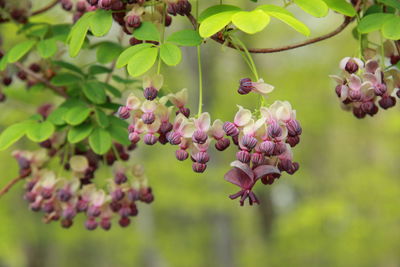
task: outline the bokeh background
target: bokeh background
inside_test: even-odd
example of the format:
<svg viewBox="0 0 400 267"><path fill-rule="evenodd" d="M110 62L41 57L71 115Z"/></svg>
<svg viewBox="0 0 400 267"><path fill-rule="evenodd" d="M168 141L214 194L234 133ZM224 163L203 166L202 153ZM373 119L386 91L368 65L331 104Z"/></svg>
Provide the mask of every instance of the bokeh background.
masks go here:
<svg viewBox="0 0 400 267"><path fill-rule="evenodd" d="M190 162L181 163L174 159L174 148L167 146L141 147L132 156L132 161L144 164L155 194L155 202L150 205L139 205L139 215L128 228L122 229L115 224L109 233L99 229L93 232L85 231L82 218L78 218L71 229L62 229L58 223L47 225L42 223L40 214L30 212L22 196L22 183L16 186L0 200L0 266L62 266L171 266L175 267L200 266L400 266L400 179L399 172L400 138L399 107L379 113L373 118L357 120L351 114L341 110L334 92L334 84L327 76L339 72L338 63L342 57L356 55L358 47L351 33L353 25L340 35L320 43L286 52L254 56L261 76L277 88L267 101L288 100L296 110L303 127L302 141L294 150L295 160L300 163L300 170L293 176L285 175L271 186L258 185L256 192L262 202L258 207L240 207L238 201L231 201L227 196L238 189L222 179L234 157L234 148L219 154L214 151L207 172L201 175L192 173ZM251 75L237 52L209 41L202 48L205 90L205 110L211 113L213 119L231 120L236 111L236 103L254 109L258 103L256 95L240 96L236 93L239 79ZM0 106L0 129L27 117L34 112L36 105L53 101L48 92L26 91L21 84L15 83L5 90L10 100ZM192 111L197 109L197 68L195 48L186 48L184 52L184 61L176 68L162 68L167 74L167 87L173 91L189 87ZM265 31L253 37L244 36L249 47L273 47L304 40L304 38L279 21L273 20ZM330 31L342 22L341 16L332 13L326 18L316 20L292 5L289 10L311 27L314 36ZM0 155L0 187L16 175L18 166L9 153L16 148L37 148L33 143L23 140ZM17 28L9 24L0 24L5 50L23 39L15 34ZM57 7L34 21L68 21L72 19ZM72 62L83 65L94 61L93 55L84 53ZM175 18L174 29L192 27L185 18ZM200 4L202 10L216 1L202 0ZM252 9L253 2L241 0L240 4ZM44 6L47 1L34 1L34 7ZM277 1L258 1L262 3L281 3Z"/></svg>

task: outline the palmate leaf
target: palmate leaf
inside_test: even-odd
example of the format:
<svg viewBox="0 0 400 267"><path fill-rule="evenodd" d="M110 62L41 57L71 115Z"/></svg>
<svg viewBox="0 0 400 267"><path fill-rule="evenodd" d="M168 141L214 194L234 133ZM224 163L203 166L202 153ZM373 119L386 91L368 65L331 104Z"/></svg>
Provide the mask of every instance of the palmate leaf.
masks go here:
<svg viewBox="0 0 400 267"><path fill-rule="evenodd" d="M164 63L170 66L174 66L180 63L181 59L182 59L182 55L181 51L179 47L173 44L167 43L163 44L162 44L160 48L160 56Z"/></svg>
<svg viewBox="0 0 400 267"><path fill-rule="evenodd" d="M97 9L91 17L89 21L89 25L90 29L94 36L99 37L103 36L108 33L112 26L113 20L111 11L109 11L102 9Z"/></svg>
<svg viewBox="0 0 400 267"><path fill-rule="evenodd" d="M200 25L199 29L199 33L201 37L206 38L210 37L221 30L231 22L234 15L241 11L235 10L237 11L227 11L219 13L216 14L206 18Z"/></svg>
<svg viewBox="0 0 400 267"><path fill-rule="evenodd" d="M168 42L173 43L177 45L184 46L196 46L201 44L202 43L202 39L198 32L193 30L183 30L172 33L166 40Z"/></svg>
<svg viewBox="0 0 400 267"><path fill-rule="evenodd" d="M236 6L230 5L216 5L208 8L202 12L201 13L198 18L198 21L201 23L207 18L219 13L230 11L241 11L242 9Z"/></svg>
<svg viewBox="0 0 400 267"><path fill-rule="evenodd" d="M35 122L31 121L22 121L24 122L17 123L10 126L3 131L0 135L0 151L7 149L9 147L23 137L26 133L29 126Z"/></svg>
<svg viewBox="0 0 400 267"><path fill-rule="evenodd" d="M153 47L155 45L148 43L142 43L144 44L140 44L133 46L132 46L123 51L119 56L117 60L116 65L117 68L121 68L126 65L127 65L130 60L135 54L144 49L147 48Z"/></svg>
<svg viewBox="0 0 400 267"><path fill-rule="evenodd" d="M295 4L296 4L302 9L313 16L318 17L323 17L327 15L329 10L328 5L322 0L293 0Z"/></svg>
<svg viewBox="0 0 400 267"><path fill-rule="evenodd" d="M69 44L69 53L71 57L76 57L81 49L82 47L88 31L91 17L94 15L94 12L88 12L83 15L75 24L72 28L69 35L67 40Z"/></svg>
<svg viewBox="0 0 400 267"><path fill-rule="evenodd" d="M10 50L7 55L7 59L9 63L14 63L21 59L24 56L33 48L36 43L36 40L28 40L18 44L12 48Z"/></svg>
<svg viewBox="0 0 400 267"><path fill-rule="evenodd" d="M239 29L249 34L254 34L261 31L267 26L270 21L270 16L268 15L264 12L260 10L256 10L248 12L246 11L242 11L238 12L232 16L232 21L235 26Z"/></svg>
<svg viewBox="0 0 400 267"><path fill-rule="evenodd" d="M129 61L127 69L129 74L133 77L136 77L141 75L148 71L154 64L157 58L159 49L155 47L149 47L151 48L146 48L141 50L131 57L130 61Z"/></svg>
<svg viewBox="0 0 400 267"><path fill-rule="evenodd" d="M110 149L112 145L112 141L111 136L109 132L99 127L94 129L89 138L89 144L90 146L96 154L102 155L108 152Z"/></svg>

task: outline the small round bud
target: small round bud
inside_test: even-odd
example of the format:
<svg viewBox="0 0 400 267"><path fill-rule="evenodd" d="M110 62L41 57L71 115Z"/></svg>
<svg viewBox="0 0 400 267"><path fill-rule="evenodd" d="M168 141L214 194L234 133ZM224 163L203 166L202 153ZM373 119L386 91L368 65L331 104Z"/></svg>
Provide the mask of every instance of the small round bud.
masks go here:
<svg viewBox="0 0 400 267"><path fill-rule="evenodd" d="M203 131L199 130L196 130L193 134L192 139L194 143L203 144L207 141L208 137L207 133Z"/></svg>
<svg viewBox="0 0 400 267"><path fill-rule="evenodd" d="M143 113L141 117L144 123L147 124L151 124L155 121L155 117L156 118L154 113L152 112L145 112L147 113Z"/></svg>
<svg viewBox="0 0 400 267"><path fill-rule="evenodd" d="M244 135L242 138L241 142L243 146L245 146L248 150L252 150L257 144L257 142L258 142L256 138L250 135Z"/></svg>
<svg viewBox="0 0 400 267"><path fill-rule="evenodd" d="M128 180L127 176L123 173L122 172L118 172L115 174L114 181L115 183L119 185L120 185L127 182Z"/></svg>
<svg viewBox="0 0 400 267"><path fill-rule="evenodd" d="M188 152L182 149L178 149L180 150L176 150L175 154L176 158L180 161L183 161L187 159L189 155Z"/></svg>
<svg viewBox="0 0 400 267"><path fill-rule="evenodd" d="M226 138L223 138L219 140L215 143L215 148L220 151L224 151L225 149L229 147L230 143L230 140Z"/></svg>
<svg viewBox="0 0 400 267"><path fill-rule="evenodd" d="M206 170L207 166L207 165L202 163L196 162L195 161L192 165L192 168L194 172L198 173L202 173Z"/></svg>
<svg viewBox="0 0 400 267"><path fill-rule="evenodd" d="M129 226L130 222L131 222L129 218L127 217L121 217L119 221L119 223L121 227L125 227Z"/></svg>
<svg viewBox="0 0 400 267"><path fill-rule="evenodd" d="M383 109L387 109L392 107L395 106L396 102L396 98L395 98L392 96L386 95L388 96L383 96L378 102L381 108L382 107Z"/></svg>
<svg viewBox="0 0 400 267"><path fill-rule="evenodd" d="M249 163L251 158L251 156L249 152L245 150L241 150L236 153L236 157L240 162L245 163Z"/></svg>
<svg viewBox="0 0 400 267"><path fill-rule="evenodd" d="M351 74L357 72L359 68L358 64L352 59L350 59L347 63L345 67L345 69L347 72Z"/></svg>
<svg viewBox="0 0 400 267"><path fill-rule="evenodd" d="M223 129L228 136L237 136L239 134L239 130L234 123L230 122L225 122L223 126Z"/></svg>
<svg viewBox="0 0 400 267"><path fill-rule="evenodd" d="M144 137L144 143L148 145L153 145L157 143L158 139L154 134L146 134Z"/></svg>
<svg viewBox="0 0 400 267"><path fill-rule="evenodd" d="M86 219L85 226L88 230L95 230L97 228L98 224L95 219L96 218L91 217L90 218L89 217L87 221Z"/></svg>
<svg viewBox="0 0 400 267"><path fill-rule="evenodd" d="M198 152L192 155L192 160L195 162L206 164L210 159L210 158L207 152L199 151L201 152Z"/></svg>

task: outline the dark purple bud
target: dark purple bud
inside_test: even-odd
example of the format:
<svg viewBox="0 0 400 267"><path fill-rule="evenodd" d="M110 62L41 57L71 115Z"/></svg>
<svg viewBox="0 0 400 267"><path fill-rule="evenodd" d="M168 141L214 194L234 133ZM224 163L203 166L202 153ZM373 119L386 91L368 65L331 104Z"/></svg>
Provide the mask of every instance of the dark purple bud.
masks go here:
<svg viewBox="0 0 400 267"><path fill-rule="evenodd" d="M180 107L179 109L179 113L183 114L186 118L189 118L190 114L190 109L185 107Z"/></svg>
<svg viewBox="0 0 400 267"><path fill-rule="evenodd" d="M3 83L5 86L9 86L12 82L12 77L8 76L5 76L3 79Z"/></svg>
<svg viewBox="0 0 400 267"><path fill-rule="evenodd" d="M70 191L70 190L62 188L63 189L61 189L57 192L57 196L60 201L65 202L69 201L72 196L71 192Z"/></svg>
<svg viewBox="0 0 400 267"><path fill-rule="evenodd" d="M299 168L299 163L295 162L293 162L292 165L291 169L287 171L288 174L293 175Z"/></svg>
<svg viewBox="0 0 400 267"><path fill-rule="evenodd" d="M362 111L366 113L368 113L372 110L374 106L374 102L370 101L366 101L368 102L363 102L360 107L361 107Z"/></svg>
<svg viewBox="0 0 400 267"><path fill-rule="evenodd" d="M291 160L285 159L281 159L278 165L278 168L282 171L291 171L292 167L292 165L293 165Z"/></svg>
<svg viewBox="0 0 400 267"><path fill-rule="evenodd" d="M240 80L240 85L238 91L238 93L244 95L250 93L252 90L253 89L252 80L248 78L245 78Z"/></svg>
<svg viewBox="0 0 400 267"><path fill-rule="evenodd" d="M146 99L151 101L155 99L157 96L158 92L156 88L152 87L148 87L144 89L143 94Z"/></svg>
<svg viewBox="0 0 400 267"><path fill-rule="evenodd" d="M241 150L236 153L236 157L240 162L245 163L249 163L251 158L251 156L249 152L245 150Z"/></svg>
<svg viewBox="0 0 400 267"><path fill-rule="evenodd" d="M173 127L173 125L169 122L162 122L161 127L160 125L159 131L160 133L165 134L171 131Z"/></svg>
<svg viewBox="0 0 400 267"><path fill-rule="evenodd" d="M144 202L145 203L149 204L154 201L154 194L153 196L151 187L147 187L145 188L141 188L139 193L139 197L140 201Z"/></svg>
<svg viewBox="0 0 400 267"><path fill-rule="evenodd" d="M189 1L187 0L179 0L178 3L178 13L183 16L189 14L190 14L191 10L191 5Z"/></svg>
<svg viewBox="0 0 400 267"><path fill-rule="evenodd" d="M102 218L100 222L100 227L105 230L107 231L108 230L111 228L111 220L108 218Z"/></svg>
<svg viewBox="0 0 400 267"><path fill-rule="evenodd" d="M137 132L133 132L129 134L129 140L134 144L138 143L140 140L140 136Z"/></svg>
<svg viewBox="0 0 400 267"><path fill-rule="evenodd" d="M247 148L248 150L252 150L257 144L257 142L258 142L256 138L250 135L244 135L242 138L241 142L243 146Z"/></svg>
<svg viewBox="0 0 400 267"><path fill-rule="evenodd" d="M256 152L252 154L251 155L251 161L256 165L260 165L264 163L264 158L265 160L264 156L260 153Z"/></svg>
<svg viewBox="0 0 400 267"><path fill-rule="evenodd" d="M360 90L349 90L349 98L353 101L360 101L362 97L362 94Z"/></svg>
<svg viewBox="0 0 400 267"><path fill-rule="evenodd" d="M120 106L117 113L118 113L119 117L122 119L128 119L130 116L130 109L128 107L124 106Z"/></svg>
<svg viewBox="0 0 400 267"><path fill-rule="evenodd" d="M43 188L41 192L41 196L45 199L50 199L52 197L53 189L51 188Z"/></svg>
<svg viewBox="0 0 400 267"><path fill-rule="evenodd" d="M378 102L381 108L382 107L383 109L387 109L392 107L395 106L396 102L396 98L395 98L392 96L386 95L382 97Z"/></svg>
<svg viewBox="0 0 400 267"><path fill-rule="evenodd" d="M196 162L195 161L192 165L192 168L194 172L198 173L202 173L206 170L207 166L207 165L202 163Z"/></svg>
<svg viewBox="0 0 400 267"><path fill-rule="evenodd" d="M341 97L342 89L344 86L345 85L338 85L335 87L335 91L338 97Z"/></svg>
<svg viewBox="0 0 400 267"><path fill-rule="evenodd" d="M181 142L181 135L175 132L169 132L166 137L167 137L167 140L171 143L169 144L175 145L179 145Z"/></svg>
<svg viewBox="0 0 400 267"><path fill-rule="evenodd" d="M366 115L366 113L360 108L353 107L353 112L354 116L355 116L359 119L364 118Z"/></svg>
<svg viewBox="0 0 400 267"><path fill-rule="evenodd" d="M116 212L117 213L121 208L122 206L123 205L117 202L113 201L109 204L111 210L114 212Z"/></svg>
<svg viewBox="0 0 400 267"><path fill-rule="evenodd" d="M382 84L378 84L374 87L374 91L377 96L382 96L387 92L387 88L385 84L381 83Z"/></svg>
<svg viewBox="0 0 400 267"><path fill-rule="evenodd" d="M129 205L130 209L130 214L128 215L133 216L134 216L138 215L138 211L137 207L135 203L132 203Z"/></svg>
<svg viewBox="0 0 400 267"><path fill-rule="evenodd" d="M76 5L76 9L77 11L82 13L86 12L87 6L86 7L86 2L83 0L79 0Z"/></svg>
<svg viewBox="0 0 400 267"><path fill-rule="evenodd" d="M215 143L215 148L220 151L224 151L225 149L229 147L230 143L230 140L226 138L223 138L219 140Z"/></svg>
<svg viewBox="0 0 400 267"><path fill-rule="evenodd" d="M285 143L281 142L277 142L279 143L275 143L273 155L277 156L282 154L286 151L286 147Z"/></svg>
<svg viewBox="0 0 400 267"><path fill-rule="evenodd" d="M130 216L131 212L131 210L129 206L125 205L123 205L119 210L118 212L120 216L125 217L126 217Z"/></svg>
<svg viewBox="0 0 400 267"><path fill-rule="evenodd" d="M148 145L153 145L157 143L158 139L154 134L146 134L144 137L144 143Z"/></svg>
<svg viewBox="0 0 400 267"><path fill-rule="evenodd" d="M31 203L29 206L32 211L37 212L41 210L41 202L33 202L35 203Z"/></svg>
<svg viewBox="0 0 400 267"><path fill-rule="evenodd" d="M168 3L167 12L172 15L175 16L177 15L177 7L175 3Z"/></svg>
<svg viewBox="0 0 400 267"><path fill-rule="evenodd" d="M357 72L359 68L358 64L352 59L350 59L347 63L345 67L345 69L347 72L351 74Z"/></svg>
<svg viewBox="0 0 400 267"><path fill-rule="evenodd" d="M46 202L42 204L42 211L46 213L52 213L54 210L54 206L53 202L49 201L50 202Z"/></svg>
<svg viewBox="0 0 400 267"><path fill-rule="evenodd" d="M225 122L223 126L223 129L228 136L237 136L239 134L239 130L235 124L231 122Z"/></svg>
<svg viewBox="0 0 400 267"><path fill-rule="evenodd" d="M194 143L203 144L207 141L208 136L206 132L200 130L196 130L193 134L192 139Z"/></svg>
<svg viewBox="0 0 400 267"><path fill-rule="evenodd" d="M129 201L133 202L139 200L139 194L138 190L137 190L133 188L129 189L127 193L127 198L128 196Z"/></svg>
<svg viewBox="0 0 400 267"><path fill-rule="evenodd" d="M141 25L141 18L139 16L133 15L131 15L126 17L126 23L128 27L135 28L139 28Z"/></svg>
<svg viewBox="0 0 400 267"><path fill-rule="evenodd" d="M147 113L143 113L141 117L144 123L147 124L152 124L155 120L155 114L152 112L145 112Z"/></svg>
<svg viewBox="0 0 400 267"><path fill-rule="evenodd" d="M33 192L26 192L24 195L24 199L30 203L31 203L35 202L37 194Z"/></svg>
<svg viewBox="0 0 400 267"><path fill-rule="evenodd" d="M72 1L70 0L61 0L61 5L64 10L69 11L72 9L73 5Z"/></svg>
<svg viewBox="0 0 400 267"><path fill-rule="evenodd" d="M199 151L201 152L194 153L192 156L192 160L195 162L206 164L210 159L209 154L207 152Z"/></svg>
<svg viewBox="0 0 400 267"><path fill-rule="evenodd" d="M287 143L292 147L295 147L300 141L300 137L298 136L288 136L286 142Z"/></svg>
<svg viewBox="0 0 400 267"><path fill-rule="evenodd" d="M133 133L135 130L135 125L134 124L130 124L128 127L128 131L129 133Z"/></svg>
<svg viewBox="0 0 400 267"><path fill-rule="evenodd" d="M72 220L76 215L76 212L74 208L70 206L66 207L62 212L62 216L63 218Z"/></svg>
<svg viewBox="0 0 400 267"><path fill-rule="evenodd" d="M168 15L166 15L165 18L165 26L168 27L171 25L172 21L172 17Z"/></svg>
<svg viewBox="0 0 400 267"><path fill-rule="evenodd" d="M168 142L168 141L165 134L160 134L158 138L158 142L163 145L167 144Z"/></svg>
<svg viewBox="0 0 400 267"><path fill-rule="evenodd" d="M238 146L239 142L238 137L239 139L239 135L236 135L231 137L232 141L234 144L234 145Z"/></svg>
<svg viewBox="0 0 400 267"><path fill-rule="evenodd" d="M180 161L183 161L187 159L189 155L188 152L182 149L178 149L180 150L176 150L175 154L176 158Z"/></svg>
<svg viewBox="0 0 400 267"><path fill-rule="evenodd" d="M86 229L91 230L95 230L97 228L98 224L95 219L96 218L91 217L87 219L85 223L85 225Z"/></svg>
<svg viewBox="0 0 400 267"><path fill-rule="evenodd" d="M27 75L25 71L19 71L17 74L17 76L20 80L25 81L27 79Z"/></svg>
<svg viewBox="0 0 400 267"><path fill-rule="evenodd" d="M105 9L110 9L112 4L112 0L99 0L98 3L99 7Z"/></svg>
<svg viewBox="0 0 400 267"><path fill-rule="evenodd" d="M266 156L270 156L273 155L274 150L275 146L275 143L271 141L265 141L261 143L259 149L261 152L266 154Z"/></svg>
<svg viewBox="0 0 400 267"><path fill-rule="evenodd" d="M298 121L294 119L290 119L286 124L287 130L288 128L288 133L290 136L294 136L301 135L302 133L302 129Z"/></svg>
<svg viewBox="0 0 400 267"><path fill-rule="evenodd" d="M87 211L87 215L91 217L98 217L101 213L100 207L96 206L90 206Z"/></svg>
<svg viewBox="0 0 400 267"><path fill-rule="evenodd" d="M72 226L73 222L71 219L65 219L61 220L61 226L64 228L70 228Z"/></svg>
<svg viewBox="0 0 400 267"><path fill-rule="evenodd" d="M277 122L273 122L273 123L269 125L267 129L268 131L268 135L272 138L276 138L282 135L282 130L280 126Z"/></svg>
<svg viewBox="0 0 400 267"><path fill-rule="evenodd" d="M129 226L130 222L130 219L127 217L121 217L119 221L119 223L121 227L125 227Z"/></svg>
<svg viewBox="0 0 400 267"><path fill-rule="evenodd" d="M116 0L112 3L111 8L114 12L115 11L123 10L124 8L125 7L123 2L119 0Z"/></svg>
<svg viewBox="0 0 400 267"><path fill-rule="evenodd" d="M114 181L115 183L119 185L127 182L128 180L127 176L123 173L122 172L118 172L115 174Z"/></svg>
<svg viewBox="0 0 400 267"><path fill-rule="evenodd" d="M88 202L84 200L82 200L82 199L78 201L76 205L76 209L78 212L82 212L87 211L88 207Z"/></svg>

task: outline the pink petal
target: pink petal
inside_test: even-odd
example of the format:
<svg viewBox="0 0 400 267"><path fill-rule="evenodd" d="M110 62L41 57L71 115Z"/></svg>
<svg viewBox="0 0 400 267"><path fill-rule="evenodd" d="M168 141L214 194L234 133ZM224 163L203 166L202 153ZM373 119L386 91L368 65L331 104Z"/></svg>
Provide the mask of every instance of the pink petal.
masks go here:
<svg viewBox="0 0 400 267"><path fill-rule="evenodd" d="M248 174L246 175L252 179L254 179L254 175L252 169L246 164L236 160L237 161L235 161L230 164L233 168L234 167L241 169L244 173Z"/></svg>
<svg viewBox="0 0 400 267"><path fill-rule="evenodd" d="M234 168L230 170L225 174L224 179L229 182L238 186L244 189L248 189L252 184L253 182L251 178L246 175L247 174L240 169L235 167Z"/></svg>
<svg viewBox="0 0 400 267"><path fill-rule="evenodd" d="M275 174L280 175L280 173L279 169L274 166L268 165L261 165L254 169L253 171L255 175L255 179L258 179L263 177L266 175L271 174Z"/></svg>

